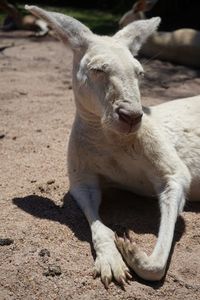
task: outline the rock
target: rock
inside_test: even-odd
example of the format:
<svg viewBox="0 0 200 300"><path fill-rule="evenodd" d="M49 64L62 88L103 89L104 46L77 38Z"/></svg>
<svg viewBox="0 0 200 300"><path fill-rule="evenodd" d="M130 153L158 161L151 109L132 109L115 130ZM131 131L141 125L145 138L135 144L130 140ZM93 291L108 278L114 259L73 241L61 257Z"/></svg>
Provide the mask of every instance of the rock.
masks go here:
<svg viewBox="0 0 200 300"><path fill-rule="evenodd" d="M54 265L49 265L48 268L48 270L43 273L43 275L48 276L52 276L52 277L56 276L60 276L62 273L60 266Z"/></svg>
<svg viewBox="0 0 200 300"><path fill-rule="evenodd" d="M54 184L52 183L55 183L55 180L53 179L49 180L47 182L48 185Z"/></svg>
<svg viewBox="0 0 200 300"><path fill-rule="evenodd" d="M14 243L14 240L10 238L0 238L0 246L6 246L10 245Z"/></svg>
<svg viewBox="0 0 200 300"><path fill-rule="evenodd" d="M27 95L29 93L24 91L22 91L17 92L21 95Z"/></svg>
<svg viewBox="0 0 200 300"><path fill-rule="evenodd" d="M39 256L43 257L46 256L50 257L50 251L49 250L44 248L45 249L41 249L40 253L39 251Z"/></svg>
<svg viewBox="0 0 200 300"><path fill-rule="evenodd" d="M45 190L42 186L37 187L39 188L40 192L43 192L41 193L45 192Z"/></svg>
<svg viewBox="0 0 200 300"><path fill-rule="evenodd" d="M36 183L37 181L38 180L34 179L29 182L33 183Z"/></svg>
<svg viewBox="0 0 200 300"><path fill-rule="evenodd" d="M5 136L5 134L0 134L0 139L3 139Z"/></svg>

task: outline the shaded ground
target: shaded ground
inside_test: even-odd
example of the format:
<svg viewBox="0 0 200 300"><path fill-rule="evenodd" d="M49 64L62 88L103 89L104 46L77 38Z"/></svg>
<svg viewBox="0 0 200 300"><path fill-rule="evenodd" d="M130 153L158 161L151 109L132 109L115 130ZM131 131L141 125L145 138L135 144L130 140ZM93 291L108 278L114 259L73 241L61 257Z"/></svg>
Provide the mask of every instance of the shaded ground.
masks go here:
<svg viewBox="0 0 200 300"><path fill-rule="evenodd" d="M94 280L92 277L94 254L90 244L91 240L89 228L81 212L68 194L68 180L66 172L66 146L75 110L71 82L71 70L72 54L59 43L49 38L38 40L24 38L24 33L18 32L18 37L6 36L0 33L1 45L15 44L11 47L0 52L0 158L1 186L0 238L11 238L10 245L0 246L0 299L10 300L49 299L61 300L68 299L104 299L139 299L143 300L160 299L187 299L191 300L200 298L200 204L187 204L186 209L177 222L172 257L165 280L160 283L149 284L133 275L133 280L125 291L112 283L108 292L104 289L99 279ZM149 252L155 241L159 219L159 214L156 202L123 192L110 191L105 197L100 213L106 224L115 230L122 231L126 228L134 229L136 241ZM143 104L154 104L180 97L195 95L200 93L200 72L191 69L157 61L147 62L144 58L143 62L147 71L146 78L142 84Z"/></svg>

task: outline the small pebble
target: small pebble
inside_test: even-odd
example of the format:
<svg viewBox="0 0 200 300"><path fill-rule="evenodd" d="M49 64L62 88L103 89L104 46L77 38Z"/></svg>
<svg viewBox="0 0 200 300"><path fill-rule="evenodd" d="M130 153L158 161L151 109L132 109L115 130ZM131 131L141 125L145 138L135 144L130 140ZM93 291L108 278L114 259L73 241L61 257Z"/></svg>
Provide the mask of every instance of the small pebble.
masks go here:
<svg viewBox="0 0 200 300"><path fill-rule="evenodd" d="M41 186L37 187L39 188L40 192L43 192L41 193L45 192L44 188Z"/></svg>
<svg viewBox="0 0 200 300"><path fill-rule="evenodd" d="M29 182L34 183L38 182L36 181L38 180L32 180Z"/></svg>
<svg viewBox="0 0 200 300"><path fill-rule="evenodd" d="M19 94L22 95L27 95L28 93L24 91L19 91Z"/></svg>
<svg viewBox="0 0 200 300"><path fill-rule="evenodd" d="M14 243L14 240L9 238L0 238L0 246L6 246L10 245Z"/></svg>
<svg viewBox="0 0 200 300"><path fill-rule="evenodd" d="M49 180L47 182L48 185L54 184L52 183L55 183L55 180L53 179Z"/></svg>
<svg viewBox="0 0 200 300"><path fill-rule="evenodd" d="M47 271L43 273L43 275L48 276L52 276L52 277L61 275L62 273L60 266L54 265L50 265L49 264L48 269Z"/></svg>
<svg viewBox="0 0 200 300"><path fill-rule="evenodd" d="M0 139L3 139L5 136L5 134L0 134Z"/></svg>
<svg viewBox="0 0 200 300"><path fill-rule="evenodd" d="M43 257L46 256L50 257L50 251L47 249L41 249L40 253L39 251L39 256Z"/></svg>

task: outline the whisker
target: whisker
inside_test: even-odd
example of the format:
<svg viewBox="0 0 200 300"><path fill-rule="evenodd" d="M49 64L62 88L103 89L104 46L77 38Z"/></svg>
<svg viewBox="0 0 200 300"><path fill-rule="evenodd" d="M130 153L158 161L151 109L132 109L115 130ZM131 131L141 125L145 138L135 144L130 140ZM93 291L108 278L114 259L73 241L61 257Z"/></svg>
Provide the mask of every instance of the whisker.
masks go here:
<svg viewBox="0 0 200 300"><path fill-rule="evenodd" d="M159 52L153 56L148 59L147 58L145 62L143 62L143 65L146 65L154 59L158 57L162 52L161 51Z"/></svg>

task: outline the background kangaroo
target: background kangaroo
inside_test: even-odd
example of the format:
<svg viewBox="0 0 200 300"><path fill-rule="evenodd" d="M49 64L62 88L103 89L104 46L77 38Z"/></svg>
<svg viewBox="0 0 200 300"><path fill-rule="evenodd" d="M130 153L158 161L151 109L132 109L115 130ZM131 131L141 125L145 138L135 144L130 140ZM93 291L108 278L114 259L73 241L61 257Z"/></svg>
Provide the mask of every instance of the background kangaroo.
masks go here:
<svg viewBox="0 0 200 300"><path fill-rule="evenodd" d="M189 66L194 67L200 67L200 32L196 30L189 28L184 28L169 32L154 32L141 49L140 53L145 56L150 57L155 57L162 60L167 60L172 62ZM132 22L137 20L141 20L146 19L145 13L151 10L158 0L138 0L133 6L127 13L123 15L119 22L119 27L122 28Z"/></svg>

